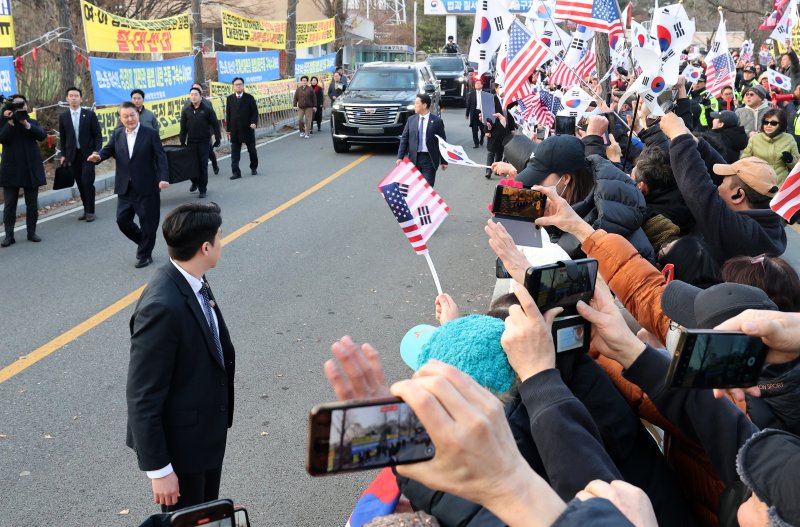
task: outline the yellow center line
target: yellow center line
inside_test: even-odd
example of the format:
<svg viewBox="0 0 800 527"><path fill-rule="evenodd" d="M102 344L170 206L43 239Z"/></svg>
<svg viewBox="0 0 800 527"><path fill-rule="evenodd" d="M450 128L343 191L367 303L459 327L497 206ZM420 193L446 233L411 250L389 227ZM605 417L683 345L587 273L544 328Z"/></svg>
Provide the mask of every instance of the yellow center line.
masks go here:
<svg viewBox="0 0 800 527"><path fill-rule="evenodd" d="M135 290L99 312L9 365L0 370L0 383L4 382L68 344L131 305L138 299L146 286L142 286ZM222 241L223 245L227 245L264 222L270 219L321 189L336 179L372 156L372 154L365 154L306 190L263 215L225 236Z"/></svg>

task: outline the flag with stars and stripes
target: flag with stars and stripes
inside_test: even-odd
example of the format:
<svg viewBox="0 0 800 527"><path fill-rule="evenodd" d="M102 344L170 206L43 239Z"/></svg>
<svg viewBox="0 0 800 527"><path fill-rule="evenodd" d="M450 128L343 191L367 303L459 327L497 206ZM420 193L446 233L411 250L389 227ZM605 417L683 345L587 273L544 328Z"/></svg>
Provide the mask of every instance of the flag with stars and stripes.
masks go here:
<svg viewBox="0 0 800 527"><path fill-rule="evenodd" d="M378 187L407 238L417 254L425 254L428 250L427 243L429 239L446 217L450 209L442 199L428 183L414 165L407 160L403 160L379 183Z"/></svg>
<svg viewBox="0 0 800 527"><path fill-rule="evenodd" d="M617 33L623 30L615 0L556 0L555 19L571 21L594 29L599 32L608 33Z"/></svg>
<svg viewBox="0 0 800 527"><path fill-rule="evenodd" d="M524 86L529 83L529 77L544 61L550 57L551 53L548 47L532 36L530 32L518 21L514 20L509 30L508 35L507 63L505 72L504 101L505 106L518 99L523 95Z"/></svg>
<svg viewBox="0 0 800 527"><path fill-rule="evenodd" d="M561 105L560 98L543 89L538 92L538 99L534 107L534 115L536 120L539 125L548 128L552 127L555 121L555 115L558 111Z"/></svg>
<svg viewBox="0 0 800 527"><path fill-rule="evenodd" d="M725 22L721 12L720 15L720 20L714 41L706 57L706 75L707 79L706 90L715 97L720 97L722 89L726 86L733 86L735 81L736 71L735 65L732 57L729 52Z"/></svg>

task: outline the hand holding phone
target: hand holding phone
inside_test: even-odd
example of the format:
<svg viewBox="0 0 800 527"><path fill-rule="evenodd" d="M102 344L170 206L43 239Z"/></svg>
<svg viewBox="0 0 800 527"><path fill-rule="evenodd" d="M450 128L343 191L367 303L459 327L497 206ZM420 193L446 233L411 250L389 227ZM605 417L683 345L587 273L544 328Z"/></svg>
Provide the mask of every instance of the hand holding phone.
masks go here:
<svg viewBox="0 0 800 527"><path fill-rule="evenodd" d="M589 303L594 293L598 264L597 259L586 259L563 261L547 265L529 268L526 273L525 286L533 298L540 311L544 312L555 307L563 307L565 315L575 314L576 304L580 301Z"/></svg>
<svg viewBox="0 0 800 527"><path fill-rule="evenodd" d="M492 213L499 218L506 218L532 222L541 217L545 214L547 199L543 193L535 190L501 185L496 186L492 207Z"/></svg>
<svg viewBox="0 0 800 527"><path fill-rule="evenodd" d="M569 116L556 116L555 125L555 135L576 135L576 121L575 117Z"/></svg>

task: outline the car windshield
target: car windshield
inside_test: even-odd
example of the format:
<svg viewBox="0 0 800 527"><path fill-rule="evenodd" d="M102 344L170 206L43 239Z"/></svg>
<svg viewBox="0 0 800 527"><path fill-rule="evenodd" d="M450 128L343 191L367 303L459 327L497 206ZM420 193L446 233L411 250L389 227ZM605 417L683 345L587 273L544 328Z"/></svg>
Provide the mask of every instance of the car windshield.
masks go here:
<svg viewBox="0 0 800 527"><path fill-rule="evenodd" d="M463 71L464 67L464 63L463 60L457 57L429 57L427 60L434 72L444 72Z"/></svg>
<svg viewBox="0 0 800 527"><path fill-rule="evenodd" d="M357 71L349 87L349 90L409 90L414 91L418 88L413 70L361 70Z"/></svg>

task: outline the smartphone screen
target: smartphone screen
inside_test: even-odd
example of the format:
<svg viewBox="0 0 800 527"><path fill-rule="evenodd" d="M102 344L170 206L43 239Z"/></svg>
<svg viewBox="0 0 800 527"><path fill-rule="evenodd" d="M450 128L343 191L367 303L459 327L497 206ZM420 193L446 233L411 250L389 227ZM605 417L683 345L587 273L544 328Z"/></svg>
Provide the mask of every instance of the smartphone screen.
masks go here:
<svg viewBox="0 0 800 527"><path fill-rule="evenodd" d="M310 445L307 469L313 475L330 474L347 471L365 470L431 459L435 452L434 446L427 432L409 406L401 400L395 398L389 401L385 400L372 403L343 403L316 407L311 413Z"/></svg>
<svg viewBox="0 0 800 527"><path fill-rule="evenodd" d="M693 331L686 331L676 351L667 381L672 387L689 388L719 388L746 387L756 385L767 353L767 347L760 338L748 336L741 333L733 332Z"/></svg>
<svg viewBox="0 0 800 527"><path fill-rule="evenodd" d="M556 116L555 125L555 131L556 135L575 135L576 129L576 121L575 117L567 116Z"/></svg>
<svg viewBox="0 0 800 527"><path fill-rule="evenodd" d="M509 217L532 222L544 215L546 202L546 197L543 193L529 189L498 185L495 190L495 194L492 207L492 211L495 215Z"/></svg>
<svg viewBox="0 0 800 527"><path fill-rule="evenodd" d="M576 267L576 276L571 278L566 267L558 264L530 268L526 276L526 286L533 297L537 305L542 312L557 307L565 308L565 313L570 314L574 311L574 307L580 299L587 303L593 296L597 272L597 261L593 259L574 260Z"/></svg>

